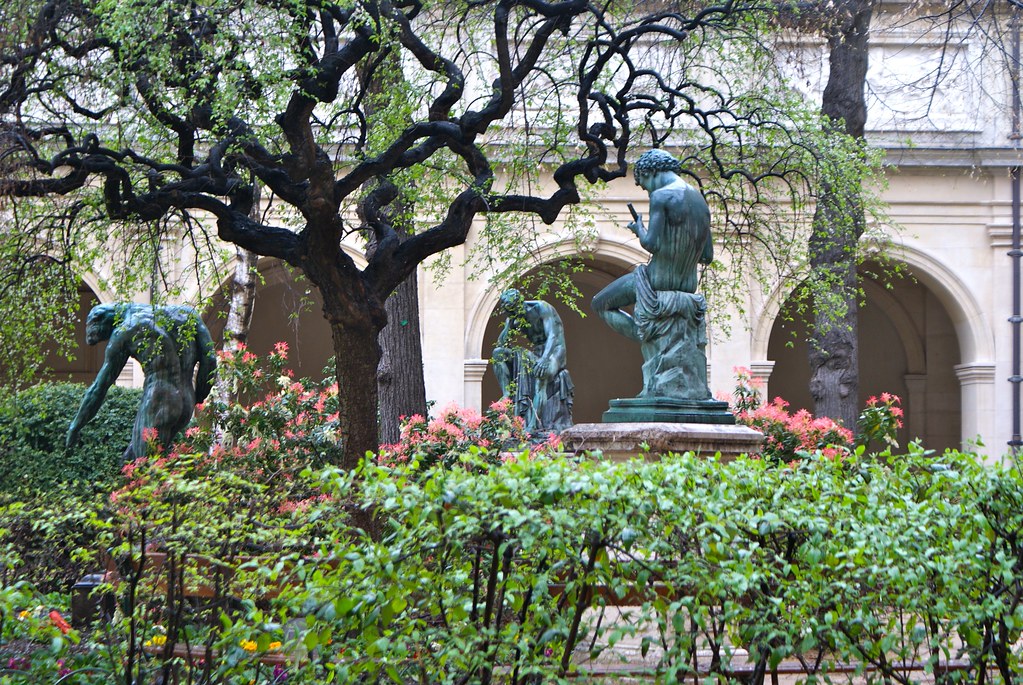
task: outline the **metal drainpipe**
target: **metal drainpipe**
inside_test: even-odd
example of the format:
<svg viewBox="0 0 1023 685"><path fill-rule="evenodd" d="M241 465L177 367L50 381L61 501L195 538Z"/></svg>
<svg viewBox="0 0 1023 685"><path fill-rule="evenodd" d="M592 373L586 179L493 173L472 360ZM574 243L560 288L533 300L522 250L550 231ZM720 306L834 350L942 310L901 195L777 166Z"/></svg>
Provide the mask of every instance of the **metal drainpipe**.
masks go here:
<svg viewBox="0 0 1023 685"><path fill-rule="evenodd" d="M1008 254L1012 260L1012 315L1009 320L1012 326L1012 375L1009 379L1012 389L1012 438L1008 444L1013 455L1017 455L1023 443L1021 436L1021 385L1023 378L1021 371L1021 324L1023 320L1021 313L1021 238L1021 188L1020 167L1017 162L1010 170L1012 206L1012 248ZM1020 128L1021 111L1019 77L1020 55L1020 5L1010 0L1013 6L1011 22L1012 30L1012 55L1010 79L1012 88L1012 132L1010 136L1015 150L1019 150L1021 133Z"/></svg>

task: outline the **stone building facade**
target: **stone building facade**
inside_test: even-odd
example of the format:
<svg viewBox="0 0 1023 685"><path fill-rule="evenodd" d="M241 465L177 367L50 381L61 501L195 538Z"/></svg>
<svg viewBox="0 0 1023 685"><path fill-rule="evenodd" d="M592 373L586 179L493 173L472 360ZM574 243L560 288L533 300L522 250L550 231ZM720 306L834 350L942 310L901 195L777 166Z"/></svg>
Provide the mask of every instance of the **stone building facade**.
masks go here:
<svg viewBox="0 0 1023 685"><path fill-rule="evenodd" d="M989 458L1003 456L1018 424L1013 415L1013 306L1012 226L1018 225L1018 199L1014 206L1011 170L1022 162L1018 136L1014 136L1009 75L996 59L976 67L977 47L967 39L952 46L963 67L925 95L910 84L930 71L946 50L943 36L896 28L877 32L871 51L869 139L886 150L888 225L881 227L893 237L893 255L913 277L884 282L866 279L860 327L861 399L887 391L902 396L907 419L902 440L920 437L928 448L956 447L980 440ZM436 402L478 406L497 398L497 385L486 365L500 322L495 316L500 288L471 275L471 267L462 265L467 247L455 248L448 277L436 283L428 272L419 274L427 396ZM734 386L734 367L747 367L766 383L768 396L782 396L795 407L810 407L804 328L780 316L790 293L780 286L766 292L751 289L744 316L736 315L727 335L714 330L708 352L712 392L728 395ZM639 351L592 316L583 317L559 305L567 332L569 366L576 383L576 421L597 421L611 398L635 395L641 385ZM299 373L318 374L327 360L331 338L311 294L278 264L263 263L251 340L254 351L266 351L280 338L290 342ZM627 202L645 214L647 195L629 179L610 185L600 197L587 271L574 276L587 310L589 296L648 257L624 226L628 221ZM809 94L819 90L825 78L821 46L803 43L799 49L818 58L802 61L799 70ZM88 381L102 357L95 351L82 354L74 368L58 368L54 375ZM541 260L553 261L577 255L576 243L554 237L541 248ZM83 298L112 299L99 288L97 274L83 274ZM121 377L122 384L141 384L140 372L129 367ZM219 284L195 284L194 298ZM301 312L300 303L309 296L314 303Z"/></svg>

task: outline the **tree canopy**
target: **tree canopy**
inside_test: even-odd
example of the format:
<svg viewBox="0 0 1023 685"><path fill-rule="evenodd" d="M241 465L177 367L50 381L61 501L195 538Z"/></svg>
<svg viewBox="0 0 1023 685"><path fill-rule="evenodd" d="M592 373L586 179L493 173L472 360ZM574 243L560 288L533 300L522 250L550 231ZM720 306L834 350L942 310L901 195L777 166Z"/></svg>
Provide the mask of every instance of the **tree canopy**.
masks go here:
<svg viewBox="0 0 1023 685"><path fill-rule="evenodd" d="M837 139L778 76L769 47L762 42L772 13L757 3L543 1L539 0L17 0L5 4L0 60L1 199L9 212L29 217L7 224L1 249L24 254L13 236L28 236L37 251L48 253L46 235L69 234L68 263L94 257L113 243L157 251L185 240L178 257L202 261L216 238L296 267L320 290L333 335L344 442L336 462L348 468L377 443L376 371L387 296L425 260L465 241L475 223L483 242L505 247L517 225L536 238L532 224L510 217L526 215L552 225L592 187L624 176L636 147L671 146L718 211L725 236L744 244L771 245L777 263L792 261L778 246L778 197L801 203L811 195L824 157L863 160L862 151ZM254 181L270 197L263 212L252 213ZM153 263L127 249L127 263L152 270ZM864 174L867 165L846 164L849 173ZM371 243L360 260L351 252Z"/></svg>

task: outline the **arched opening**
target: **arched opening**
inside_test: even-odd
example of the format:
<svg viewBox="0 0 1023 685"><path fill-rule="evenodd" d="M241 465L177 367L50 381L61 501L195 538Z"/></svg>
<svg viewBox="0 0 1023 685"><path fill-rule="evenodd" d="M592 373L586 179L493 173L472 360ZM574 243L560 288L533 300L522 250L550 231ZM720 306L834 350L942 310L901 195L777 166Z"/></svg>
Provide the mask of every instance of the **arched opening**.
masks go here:
<svg viewBox="0 0 1023 685"><path fill-rule="evenodd" d="M960 346L952 318L935 293L920 281L909 277L880 281L865 276L863 284L865 299L859 313L860 407L871 397L886 392L900 395L905 416L898 440L903 447L909 439L920 438L926 447L939 450L962 446L960 384L954 368L961 360ZM768 397L781 397L790 403L792 409L812 409L807 358L807 325L796 313L790 300L784 306L772 329L768 349L768 357L775 362L768 386ZM880 273L879 268L868 268L863 272Z"/></svg>
<svg viewBox="0 0 1023 685"><path fill-rule="evenodd" d="M568 368L575 386L573 417L575 423L599 422L611 399L636 396L642 388L642 357L639 346L614 332L600 319L590 311L589 304L594 295L625 271L602 261L586 265L590 269L571 275L572 281L582 295L577 304L584 317L556 298L547 298L559 313L565 329ZM489 357L505 320L499 310L492 313L484 334L483 355ZM500 398L500 388L493 371L488 369L482 383L483 407ZM532 295L526 288L524 292L528 299Z"/></svg>
<svg viewBox="0 0 1023 685"><path fill-rule="evenodd" d="M289 345L288 366L297 377L324 378L324 367L331 361L333 352L331 331L323 315L322 298L317 289L307 282L300 273L287 269L278 260L261 260L259 266L259 283L256 288L252 322L247 344L248 349L260 356L268 354L279 341ZM204 318L218 347L222 345L228 306L228 295L220 288Z"/></svg>
<svg viewBox="0 0 1023 685"><path fill-rule="evenodd" d="M39 376L41 381L67 381L88 384L92 383L103 362L103 356L106 344L104 341L92 347L85 343L85 322L91 308L101 302L95 292L83 282L78 283L78 310L75 317L73 338L76 343L68 358L59 353L52 341L45 344L46 356L44 363L45 372Z"/></svg>

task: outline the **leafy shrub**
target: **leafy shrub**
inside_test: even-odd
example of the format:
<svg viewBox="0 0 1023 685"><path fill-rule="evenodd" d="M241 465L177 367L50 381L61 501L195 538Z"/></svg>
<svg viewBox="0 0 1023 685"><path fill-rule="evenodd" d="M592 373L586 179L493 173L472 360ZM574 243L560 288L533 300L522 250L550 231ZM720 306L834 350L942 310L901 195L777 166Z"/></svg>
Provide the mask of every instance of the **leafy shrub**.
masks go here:
<svg viewBox="0 0 1023 685"><path fill-rule="evenodd" d="M199 409L193 423L169 456L210 452L210 465L229 464L232 471L258 482L262 474L271 475L281 470L297 470L330 461L330 455L340 449L341 437L339 432L337 386L335 381L296 380L292 371L286 368L288 346L280 341L271 353L262 358L248 351L244 345L235 351L218 351L218 383L230 388L240 400L232 401L214 392Z"/></svg>
<svg viewBox="0 0 1023 685"><path fill-rule="evenodd" d="M878 397L874 396L868 398L866 406L860 414L857 421L858 434L857 443L866 445L872 442L879 444L885 447L898 448L898 443L896 439L897 430L902 427L902 420L903 412L901 408L901 399L896 395L885 392Z"/></svg>
<svg viewBox="0 0 1023 685"><path fill-rule="evenodd" d="M59 597L38 597L30 586L24 583L19 583L12 586L0 588L0 633L16 644L45 644L47 648L9 655L0 660L0 682L29 683L57 682L60 678L70 675L75 659L71 653L79 641L79 634L70 625L61 610L55 607L52 601L62 601ZM77 678L74 682L84 685L90 681Z"/></svg>
<svg viewBox="0 0 1023 685"><path fill-rule="evenodd" d="M62 492L36 493L23 501L0 502L0 586L19 581L28 582L42 592L65 592L86 573L96 571L101 550L98 532L105 527L100 518L103 514L107 495L100 493L93 495L70 495Z"/></svg>
<svg viewBox="0 0 1023 685"><path fill-rule="evenodd" d="M837 663L857 662L878 670L880 680L909 683L905 663L938 664L952 658L970 658L962 680L983 680L981 663L1015 672L1022 664L1013 646L1020 637L1021 573L1012 566L1023 560L1013 532L1023 515L1023 482L1016 471L985 468L968 455L948 453L939 461L917 449L888 465L853 453L839 461L813 454L791 470L777 469L766 460L740 460L727 464L689 457L623 464L539 458L509 462L482 473L437 467L424 473L369 465L356 479L349 474L327 475L338 497L351 496L356 482L365 502L387 519L386 534L378 541L359 538L321 546L319 555L297 561L303 582L289 587L273 604L273 616L303 616L301 646L319 654L306 677L332 677L343 682L485 682L498 672L519 683L562 682L627 638L637 640L656 683L691 682L697 658L710 674L729 679L731 657L738 646L747 649L755 669L764 674L784 659L803 661L809 673L824 674ZM628 595L633 598L628 616L609 621L606 604ZM990 498L993 489L1001 493L978 517L974 495Z"/></svg>
<svg viewBox="0 0 1023 685"><path fill-rule="evenodd" d="M896 432L902 425L901 398L889 393L882 393L881 398L871 397L858 417L856 434L828 417L815 417L804 408L791 414L788 410L789 403L778 396L765 405L761 400L759 383L748 369L736 367L736 387L731 400L738 421L763 433L765 440L761 456L775 463L792 464L817 452L831 458L844 457L856 447L866 447L872 443L897 449Z"/></svg>
<svg viewBox="0 0 1023 685"><path fill-rule="evenodd" d="M937 457L914 445L898 459L851 450L836 460L814 449L783 470L769 459L739 459L726 464L689 455L615 463L545 453L507 460L489 458L477 434L464 441L449 427L476 415L453 408L443 411L406 460L368 459L357 472L299 467L334 446L330 388L312 390L281 373L261 399L219 407L231 447L210 451L215 429L207 416L172 453L154 453L125 467L127 484L104 502L50 503L50 512L14 504L0 510L0 550L10 562L0 592L0 661L21 656L12 646L29 641L31 674L54 673L67 634L47 614L50 602L24 582L21 542L4 535L11 519L29 520L52 541L82 527L108 551L118 571L116 615L99 630L82 631L72 668L105 667L109 682L280 683L567 683L610 658L626 639L637 645L653 683L736 680L733 658L742 647L759 682L783 660L799 662L813 678L823 678L838 664L859 663L870 680L907 684L917 677L904 666L916 662L935 674L951 659L962 659L962 670L941 679L982 683L995 673L1012 683L1023 670L1023 542L1023 474L952 451ZM372 511L377 525L370 531L354 525L357 513ZM262 367L240 354L247 379ZM173 655L185 646L198 656L189 662ZM628 598L630 607L621 615L610 606ZM27 609L36 627L16 621ZM898 406L880 399L880 411ZM281 451L263 445L279 439Z"/></svg>
<svg viewBox="0 0 1023 685"><path fill-rule="evenodd" d="M1023 666L1016 644L1023 634L1023 548L1016 539L1023 522L1023 476L1011 468L985 467L970 455L949 452L937 458L915 447L897 460L850 454L838 461L814 453L787 470L764 460L740 459L727 464L689 456L617 464L556 456L509 460L485 470L367 463L356 473L308 470L255 483L241 478L229 468L190 471L190 457L158 458L135 467L136 484L118 498L108 535L123 578L117 589L121 614L102 645L85 634L82 649L105 652L104 663L132 665L134 682L150 683L175 662L168 651L174 644L216 649L216 658L190 667L196 683L264 682L286 674L289 683L482 682L557 683L592 667L628 638L639 644L654 682L675 683L710 674L728 680L735 648L747 649L753 667L765 674L783 660L802 660L808 672L823 675L837 663L860 663L877 670L879 679L902 683L916 677L901 666L914 661L933 669L951 658L969 660L959 679L973 682L994 670L1014 674ZM382 527L375 538L351 525L349 504L376 511ZM170 590L202 582L220 593L193 606ZM281 508L278 488L308 497L302 507ZM629 614L611 619L609 603L631 596ZM217 559L224 573L195 565L196 554ZM160 567L140 572L156 549L167 556ZM285 665L262 663L277 652L293 656ZM24 609L25 597L11 600L8 616Z"/></svg>
<svg viewBox="0 0 1023 685"><path fill-rule="evenodd" d="M853 443L853 433L827 417L814 418L805 408L791 414L787 411L788 403L776 397L771 403L763 405L750 412L736 416L739 421L763 433L765 437L762 455L773 462L791 464L818 451L832 458L843 456L849 451Z"/></svg>
<svg viewBox="0 0 1023 685"><path fill-rule="evenodd" d="M465 467L480 469L502 462L502 453L517 450L530 443L531 437L525 428L524 419L512 413L512 401L507 397L494 402L483 413L471 408L461 408L453 403L443 407L432 420L417 414L402 420L399 443L382 445L380 459L383 464L395 465L416 463L418 469L427 469L438 463L448 468L460 463ZM556 434L551 434L546 442L533 447L533 453L544 453L560 448L560 441Z"/></svg>
<svg viewBox="0 0 1023 685"><path fill-rule="evenodd" d="M122 455L129 442L141 394L141 390L116 387L111 388L98 414L83 430L81 442L70 450L65 449L65 438L68 427L77 412L85 389L83 385L67 383L44 383L21 391L0 401L0 474L0 497L25 491L33 492L60 490L64 492L91 492L110 487L119 474Z"/></svg>

